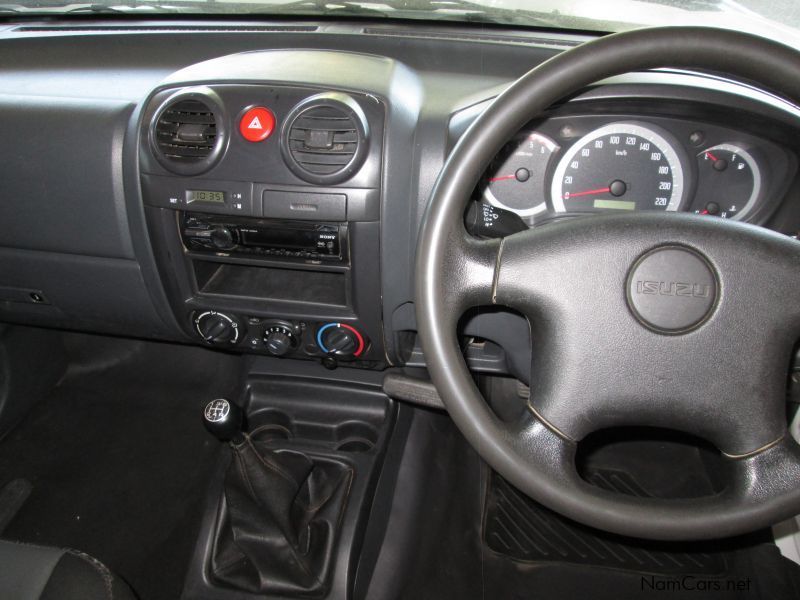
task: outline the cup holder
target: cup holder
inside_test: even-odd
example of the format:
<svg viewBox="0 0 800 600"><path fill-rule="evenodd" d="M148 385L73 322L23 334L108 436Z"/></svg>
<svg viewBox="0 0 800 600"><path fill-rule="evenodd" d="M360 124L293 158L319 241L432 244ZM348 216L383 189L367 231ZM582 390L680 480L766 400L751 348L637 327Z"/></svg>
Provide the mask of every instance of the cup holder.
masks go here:
<svg viewBox="0 0 800 600"><path fill-rule="evenodd" d="M336 448L336 450L351 453L360 453L367 452L373 448L375 445L367 440L354 438L341 442Z"/></svg>
<svg viewBox="0 0 800 600"><path fill-rule="evenodd" d="M269 410L260 412L250 418L249 429L249 434L252 439L256 441L279 440L287 440L294 437L294 430L291 418L283 412L275 410Z"/></svg>
<svg viewBox="0 0 800 600"><path fill-rule="evenodd" d="M342 423L336 429L336 450L345 452L358 453L368 452L374 447L377 442L378 435L374 428L363 422L357 421Z"/></svg>
<svg viewBox="0 0 800 600"><path fill-rule="evenodd" d="M378 441L378 432L375 427L364 421L354 420L330 424L313 421L299 420L280 410L273 408L254 413L248 417L248 429L251 439L256 442L275 442L290 441L300 443L322 444L337 451L352 453L366 453L373 449Z"/></svg>

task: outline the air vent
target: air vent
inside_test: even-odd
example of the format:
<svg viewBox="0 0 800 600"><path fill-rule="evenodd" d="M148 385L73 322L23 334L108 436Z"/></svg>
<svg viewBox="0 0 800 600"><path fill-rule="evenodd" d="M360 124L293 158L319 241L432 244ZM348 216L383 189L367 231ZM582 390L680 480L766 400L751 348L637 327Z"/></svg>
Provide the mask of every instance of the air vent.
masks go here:
<svg viewBox="0 0 800 600"><path fill-rule="evenodd" d="M183 100L174 103L165 109L160 116L155 128L157 146L163 155L174 160L200 161L205 159L212 153L217 138L216 121L213 111L203 102L196 100Z"/></svg>
<svg viewBox="0 0 800 600"><path fill-rule="evenodd" d="M158 160L165 168L175 173L185 175L195 175L209 170L219 159L224 143L225 133L223 124L221 104L211 90L182 91L168 99L157 112L151 128L151 144Z"/></svg>
<svg viewBox="0 0 800 600"><path fill-rule="evenodd" d="M362 165L366 154L368 142L368 131L366 119L360 107L353 98L344 94L329 93L311 97L294 109L287 119L283 134L282 151L287 164L297 176L306 181L319 184L332 184L341 182L351 177Z"/></svg>

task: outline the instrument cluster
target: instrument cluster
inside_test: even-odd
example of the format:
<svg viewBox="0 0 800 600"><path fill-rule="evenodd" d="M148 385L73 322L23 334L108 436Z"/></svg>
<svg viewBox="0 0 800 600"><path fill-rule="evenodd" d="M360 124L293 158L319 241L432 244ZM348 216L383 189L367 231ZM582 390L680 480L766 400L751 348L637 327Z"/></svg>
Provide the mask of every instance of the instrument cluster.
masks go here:
<svg viewBox="0 0 800 600"><path fill-rule="evenodd" d="M476 193L477 198L497 208L515 213L531 227L562 216L621 211L679 211L757 223L767 218L785 192L791 178L794 162L784 148L764 138L727 127L665 117L640 118L580 116L552 118L518 134L498 154L483 177Z"/></svg>

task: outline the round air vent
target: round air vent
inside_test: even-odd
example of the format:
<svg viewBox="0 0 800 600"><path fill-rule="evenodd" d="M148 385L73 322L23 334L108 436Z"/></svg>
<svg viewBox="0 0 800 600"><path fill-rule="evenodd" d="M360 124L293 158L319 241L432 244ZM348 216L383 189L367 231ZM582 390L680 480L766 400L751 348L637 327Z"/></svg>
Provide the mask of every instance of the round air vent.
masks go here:
<svg viewBox="0 0 800 600"><path fill-rule="evenodd" d="M160 164L173 173L184 175L196 175L207 171L214 166L222 155L227 139L224 115L221 101L213 91L207 88L194 88L180 91L166 100L157 111L150 128L151 147Z"/></svg>
<svg viewBox="0 0 800 600"><path fill-rule="evenodd" d="M335 93L326 93L307 98L291 111L284 123L281 147L285 162L294 173L303 180L317 184L335 184L349 179L363 164L368 148L368 127L366 118L361 108L353 98L345 94Z"/></svg>

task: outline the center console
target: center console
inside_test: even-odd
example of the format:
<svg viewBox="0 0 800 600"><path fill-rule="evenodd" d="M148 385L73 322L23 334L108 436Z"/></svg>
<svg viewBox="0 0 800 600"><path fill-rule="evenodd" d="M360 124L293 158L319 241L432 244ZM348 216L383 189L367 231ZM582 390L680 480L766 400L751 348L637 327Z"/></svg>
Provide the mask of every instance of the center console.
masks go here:
<svg viewBox="0 0 800 600"><path fill-rule="evenodd" d="M276 373L274 359L256 359L241 396L238 400L211 399L201 414L205 426L224 444L206 499L204 514L182 597L227 600L310 598L350 599L360 577L373 566L378 553L363 549L370 544L367 529L380 536L387 514L374 503L397 422L406 419L393 401L387 398L375 384L380 374L362 373L367 382L350 382L344 370L336 372L333 379L321 380L289 368L285 374Z"/></svg>
<svg viewBox="0 0 800 600"><path fill-rule="evenodd" d="M381 322L379 255L380 184L385 105L382 99L370 94L278 85L193 83L160 87L147 101L140 123L140 173L146 219L161 278L176 316L187 337L201 343L235 351L319 361L331 369L342 363L363 368L383 368L385 355Z"/></svg>
<svg viewBox="0 0 800 600"><path fill-rule="evenodd" d="M266 55L247 53L216 61L212 67L200 63L174 74L145 100L138 122L139 178L150 245L167 299L187 341L252 356L246 362L248 374L242 395L233 401L211 400L203 417L218 438L232 443L222 447L183 596L224 600L248 598L350 598L357 583L357 569L375 562L370 552L362 561L361 549L385 524L385 511L375 511L373 499L382 476L399 409L381 392L380 383L387 362L382 323L380 256L381 186L387 99L367 91L368 81L341 89L295 83L321 55L293 51ZM215 421L243 410L230 438ZM373 69L387 66L381 60L363 57L357 60ZM329 69L339 66L340 55L323 56Z"/></svg>

